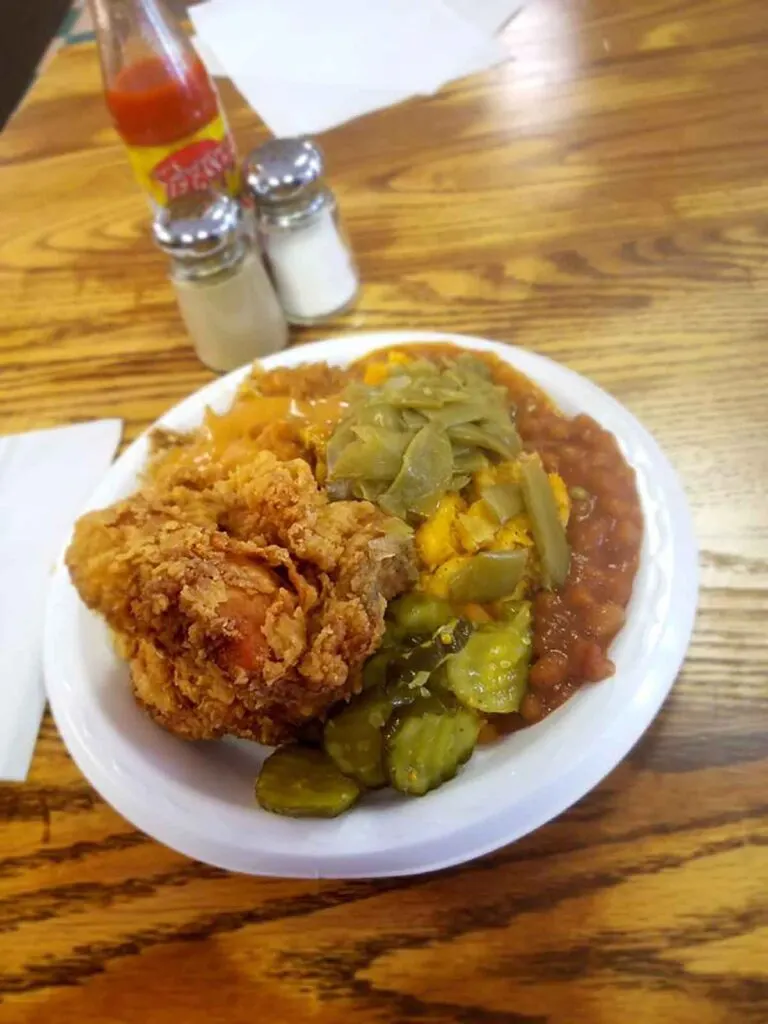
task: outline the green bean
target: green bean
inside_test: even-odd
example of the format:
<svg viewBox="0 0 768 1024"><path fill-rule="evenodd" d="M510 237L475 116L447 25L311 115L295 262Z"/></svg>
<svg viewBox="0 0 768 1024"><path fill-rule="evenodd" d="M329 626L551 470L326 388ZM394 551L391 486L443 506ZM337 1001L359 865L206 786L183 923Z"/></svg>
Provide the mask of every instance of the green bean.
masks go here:
<svg viewBox="0 0 768 1024"><path fill-rule="evenodd" d="M469 537L474 544L475 548L479 548L494 538L497 529L486 520L480 516L476 515L458 514L457 521Z"/></svg>
<svg viewBox="0 0 768 1024"><path fill-rule="evenodd" d="M489 464L489 460L478 448L473 449L460 447L454 449L454 468L456 472L472 474L486 468Z"/></svg>
<svg viewBox="0 0 768 1024"><path fill-rule="evenodd" d="M432 424L428 424L418 432L405 450L400 470L389 488L381 498L380 503L384 510L404 518L429 514L450 485L453 472L453 452L448 437Z"/></svg>
<svg viewBox="0 0 768 1024"><path fill-rule="evenodd" d="M492 452L508 460L515 458L521 450L522 444L517 433L510 423L502 430L494 424L461 423L463 424L448 427L448 434L451 441L465 445L479 447Z"/></svg>
<svg viewBox="0 0 768 1024"><path fill-rule="evenodd" d="M400 416L403 426L409 430L415 431L426 425L429 421L428 417L423 413L413 409L405 408L400 411Z"/></svg>
<svg viewBox="0 0 768 1024"><path fill-rule="evenodd" d="M462 492L472 481L472 477L467 474L455 473L452 478L450 490L456 493Z"/></svg>
<svg viewBox="0 0 768 1024"><path fill-rule="evenodd" d="M441 697L431 695L419 699L393 715L385 731L385 759L390 781L394 788L403 793L416 796L424 795L455 776L460 766L468 760L476 744L481 725L480 719L470 711Z"/></svg>
<svg viewBox="0 0 768 1024"><path fill-rule="evenodd" d="M430 635L455 617L451 606L447 601L417 592L412 592L390 603L387 612L404 633L410 635Z"/></svg>
<svg viewBox="0 0 768 1024"><path fill-rule="evenodd" d="M524 502L520 487L514 482L487 485L481 489L481 496L493 513L501 525L524 510Z"/></svg>
<svg viewBox="0 0 768 1024"><path fill-rule="evenodd" d="M444 408L447 402L459 402L467 396L464 391L453 389L448 389L441 386L438 377L433 381L411 380L407 378L401 378L391 382L391 386L384 391L387 401L393 406L400 409L407 408L419 410L428 415Z"/></svg>
<svg viewBox="0 0 768 1024"><path fill-rule="evenodd" d="M479 398L470 400L448 402L440 409L429 416L431 420L450 430L461 430L466 426L483 419L487 413L487 402Z"/></svg>
<svg viewBox="0 0 768 1024"><path fill-rule="evenodd" d="M417 358L409 361L406 366L402 366L397 370L391 376L395 378L404 374L409 377L434 377L437 371L435 363L428 359L424 358Z"/></svg>
<svg viewBox="0 0 768 1024"><path fill-rule="evenodd" d="M404 452L412 437L410 433L364 425L351 428L357 438L347 444L334 460L333 467L329 474L332 479L353 479L389 483L399 471Z"/></svg>
<svg viewBox="0 0 768 1024"><path fill-rule="evenodd" d="M392 517L383 524L383 531L386 537L403 541L407 541L413 538L414 531L412 527L401 520Z"/></svg>
<svg viewBox="0 0 768 1024"><path fill-rule="evenodd" d="M479 552L461 567L451 579L449 586L450 599L457 604L476 603L482 604L500 600L511 595L523 577L527 562L527 553L523 550L494 552Z"/></svg>
<svg viewBox="0 0 768 1024"><path fill-rule="evenodd" d="M337 462L347 446L355 441L355 435L352 427L352 423L348 421L342 421L336 429L327 444L326 449L325 456L329 474L332 476Z"/></svg>
<svg viewBox="0 0 768 1024"><path fill-rule="evenodd" d="M454 371L465 384L479 381L486 384L491 381L492 373L488 364L481 359L465 352L449 362Z"/></svg>
<svg viewBox="0 0 768 1024"><path fill-rule="evenodd" d="M568 574L570 555L565 532L559 518L557 505L549 479L537 455L526 455L520 459L522 493L530 520L532 531L541 562L545 586L550 588L562 586Z"/></svg>
<svg viewBox="0 0 768 1024"><path fill-rule="evenodd" d="M480 712L490 714L504 714L518 711L527 687L532 642L530 605L524 602L512 622L491 623L478 628L461 651L446 662L446 685L463 704Z"/></svg>
<svg viewBox="0 0 768 1024"><path fill-rule="evenodd" d="M353 805L360 795L360 788L357 782L342 773L324 751L297 745L288 745L275 750L265 761L257 780L255 790L257 801L265 810L293 817L335 817Z"/></svg>
<svg viewBox="0 0 768 1024"><path fill-rule="evenodd" d="M506 388L492 383L490 368L479 359L461 356L414 360L395 368L379 386L351 383L343 395L349 409L327 444L328 492L333 499L358 497L373 501L389 513L414 524L431 513L440 499L448 490L461 491L470 483L471 475L500 459L514 458L520 448L520 440L514 427Z"/></svg>
<svg viewBox="0 0 768 1024"><path fill-rule="evenodd" d="M520 613L521 609L528 602L523 602L519 599L505 599L496 603L495 612L495 617L498 621L507 622L513 622Z"/></svg>
<svg viewBox="0 0 768 1024"><path fill-rule="evenodd" d="M374 503L378 503L380 498L387 488L387 482L361 480L357 481L353 490L353 481L347 480L345 481L330 481L327 487L330 496L335 500L336 489L339 484L344 485L349 489L354 491L354 493L349 493L347 497L359 497L367 501Z"/></svg>
<svg viewBox="0 0 768 1024"><path fill-rule="evenodd" d="M346 388L344 392L344 399L350 410L354 407L358 407L363 406L367 407L371 404L381 399L381 389L368 386L361 381L352 381Z"/></svg>
<svg viewBox="0 0 768 1024"><path fill-rule="evenodd" d="M354 418L356 423L396 431L400 429L402 425L400 415L392 406L381 400L376 402L363 401L355 407L355 413Z"/></svg>

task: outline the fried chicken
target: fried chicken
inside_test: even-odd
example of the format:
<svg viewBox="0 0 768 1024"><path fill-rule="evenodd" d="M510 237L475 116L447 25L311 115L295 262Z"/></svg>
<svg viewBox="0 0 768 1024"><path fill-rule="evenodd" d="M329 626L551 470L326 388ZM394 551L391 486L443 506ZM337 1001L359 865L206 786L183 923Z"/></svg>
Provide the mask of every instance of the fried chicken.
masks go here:
<svg viewBox="0 0 768 1024"><path fill-rule="evenodd" d="M158 723L180 736L197 740L232 735L274 744L294 738L309 720L324 716L331 706L358 691L363 662L380 644L386 602L413 583L414 565L410 539L399 524L365 501L331 503L320 489L306 460L281 461L273 451L246 449L223 461L188 456L195 439L167 434L160 438L149 475L139 493L108 509L87 514L79 520L66 559L72 579L86 605L103 615L115 635L118 652L129 661L134 695Z"/></svg>

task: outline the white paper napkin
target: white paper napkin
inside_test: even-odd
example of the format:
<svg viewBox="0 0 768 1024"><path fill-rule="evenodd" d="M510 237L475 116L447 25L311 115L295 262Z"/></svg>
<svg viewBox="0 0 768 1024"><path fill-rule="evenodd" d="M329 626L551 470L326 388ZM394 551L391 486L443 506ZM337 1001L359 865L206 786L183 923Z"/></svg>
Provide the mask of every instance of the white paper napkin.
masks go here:
<svg viewBox="0 0 768 1024"><path fill-rule="evenodd" d="M523 5L521 0L444 0L452 9L483 31L490 33L495 33L501 30L521 9Z"/></svg>
<svg viewBox="0 0 768 1024"><path fill-rule="evenodd" d="M122 426L121 420L103 420L90 423L11 436L0 437L0 780L20 781L26 777L45 702L41 650L46 592L53 567L75 518L111 462L119 442Z"/></svg>
<svg viewBox="0 0 768 1024"><path fill-rule="evenodd" d="M200 52L217 73L224 71L276 136L319 132L367 112L397 103L416 94L431 94L449 80L495 65L507 57L506 49L491 33L501 17L502 5L510 17L520 6L519 0L479 0L475 10L471 0L455 0L467 9L457 12L451 0L322 0L259 0L212 0L190 10Z"/></svg>

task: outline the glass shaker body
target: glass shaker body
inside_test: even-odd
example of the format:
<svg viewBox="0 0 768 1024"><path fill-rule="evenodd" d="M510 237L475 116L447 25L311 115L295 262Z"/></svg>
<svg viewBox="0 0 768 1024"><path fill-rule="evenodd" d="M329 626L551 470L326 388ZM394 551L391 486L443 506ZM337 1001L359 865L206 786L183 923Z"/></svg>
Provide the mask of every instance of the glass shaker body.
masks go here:
<svg viewBox="0 0 768 1024"><path fill-rule="evenodd" d="M259 254L247 240L242 240L234 254L220 254L203 264L190 265L175 259L171 265L171 277L182 317L201 361L210 368L219 371L229 371L254 360L283 349L287 342L287 323Z"/></svg>
<svg viewBox="0 0 768 1024"><path fill-rule="evenodd" d="M324 188L315 198L312 207L294 214L270 212L257 213L259 233L266 262L287 319L292 323L307 325L323 321L341 313L353 305L358 295L360 284L357 268L341 221L334 195Z"/></svg>
<svg viewBox="0 0 768 1024"><path fill-rule="evenodd" d="M192 195L183 208L165 209L157 213L153 221L153 233L156 244L171 258L171 275L182 316L201 360L215 370L226 371L283 348L287 341L287 324L240 204L229 196L212 193Z"/></svg>
<svg viewBox="0 0 768 1024"><path fill-rule="evenodd" d="M324 181L324 163L321 149L310 139L301 137L271 140L252 151L244 161L243 174L246 194L253 208L266 261L288 321L297 324L315 324L338 314L354 304L359 290L359 275L348 239L340 223L335 197Z"/></svg>

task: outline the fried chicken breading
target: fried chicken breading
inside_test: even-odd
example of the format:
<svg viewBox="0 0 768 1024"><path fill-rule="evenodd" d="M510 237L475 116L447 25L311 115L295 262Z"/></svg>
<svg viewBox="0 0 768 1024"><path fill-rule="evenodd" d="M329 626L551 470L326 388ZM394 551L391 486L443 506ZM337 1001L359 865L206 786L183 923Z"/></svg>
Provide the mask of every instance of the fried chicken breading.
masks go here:
<svg viewBox="0 0 768 1024"><path fill-rule="evenodd" d="M119 652L129 661L135 695L159 724L191 740L233 735L275 744L294 737L304 724L359 689L361 665L380 643L386 601L409 586L415 576L410 540L395 523L366 501L330 503L304 460L280 461L272 451L250 449L250 457L221 464L205 459L173 458L189 442L182 436L162 438L152 472L139 493L106 510L89 513L78 522L66 559L71 576L86 605L102 614L114 632Z"/></svg>

